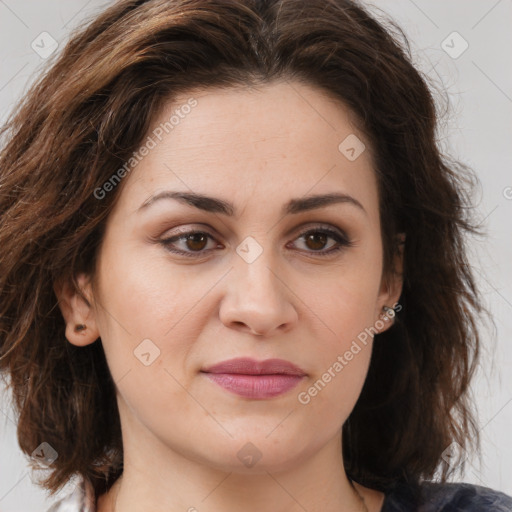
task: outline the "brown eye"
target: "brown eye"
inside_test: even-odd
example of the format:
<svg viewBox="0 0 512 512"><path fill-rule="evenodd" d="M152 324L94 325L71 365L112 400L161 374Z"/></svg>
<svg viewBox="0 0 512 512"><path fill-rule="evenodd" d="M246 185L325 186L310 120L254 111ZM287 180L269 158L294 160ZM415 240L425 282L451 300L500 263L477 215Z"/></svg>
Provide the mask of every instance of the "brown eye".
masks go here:
<svg viewBox="0 0 512 512"><path fill-rule="evenodd" d="M310 234L305 235L305 242L308 247L313 250L322 250L325 246L329 237L322 232L315 232Z"/></svg>
<svg viewBox="0 0 512 512"><path fill-rule="evenodd" d="M204 233L194 233L186 236L186 244L189 249L193 251L200 251L205 248L206 244L207 244L208 238Z"/></svg>
<svg viewBox="0 0 512 512"><path fill-rule="evenodd" d="M353 245L349 238L340 232L327 228L316 229L305 231L299 235L298 240L302 240L305 247L306 252L312 253L316 256L331 256L345 247L349 247ZM329 239L333 240L334 243L331 243L326 250Z"/></svg>
<svg viewBox="0 0 512 512"><path fill-rule="evenodd" d="M200 231L190 231L168 238L161 240L160 243L170 252L186 256L192 256L206 254L210 249L206 249L209 240L215 240L209 233Z"/></svg>

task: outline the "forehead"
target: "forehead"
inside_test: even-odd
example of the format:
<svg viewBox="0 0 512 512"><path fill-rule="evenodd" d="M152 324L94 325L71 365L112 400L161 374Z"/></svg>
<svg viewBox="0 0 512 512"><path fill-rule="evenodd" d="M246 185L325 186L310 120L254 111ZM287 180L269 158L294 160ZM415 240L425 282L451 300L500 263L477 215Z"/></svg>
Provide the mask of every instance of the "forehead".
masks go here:
<svg viewBox="0 0 512 512"><path fill-rule="evenodd" d="M356 129L350 111L318 89L301 83L284 81L252 88L214 88L190 91L165 104L154 120L146 137L154 139L154 146L130 174L122 202L133 204L142 202L150 195L168 189L194 192L216 196L244 206L263 201L281 206L286 198L302 196L311 193L345 192L356 196L366 209L376 211L378 200L370 148L363 135Z"/></svg>

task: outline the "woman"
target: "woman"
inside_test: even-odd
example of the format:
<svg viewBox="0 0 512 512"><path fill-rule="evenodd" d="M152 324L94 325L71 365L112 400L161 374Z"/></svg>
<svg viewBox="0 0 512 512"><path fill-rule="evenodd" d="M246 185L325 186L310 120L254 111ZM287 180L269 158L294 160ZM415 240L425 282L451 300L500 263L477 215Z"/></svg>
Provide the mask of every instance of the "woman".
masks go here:
<svg viewBox="0 0 512 512"><path fill-rule="evenodd" d="M485 312L466 257L463 232L478 232L464 208L471 174L442 156L435 143L436 113L432 96L403 46L359 6L347 0L135 1L120 0L76 34L47 74L33 87L3 133L9 136L1 155L1 370L8 375L19 414L18 435L21 448L50 472L43 484L53 494L74 476L81 477L75 492L57 503L51 511L160 511L307 510L311 511L512 510L512 499L497 491L476 485L447 483L448 476L463 466L466 450L478 446L478 430L467 394L480 349L475 317Z"/></svg>

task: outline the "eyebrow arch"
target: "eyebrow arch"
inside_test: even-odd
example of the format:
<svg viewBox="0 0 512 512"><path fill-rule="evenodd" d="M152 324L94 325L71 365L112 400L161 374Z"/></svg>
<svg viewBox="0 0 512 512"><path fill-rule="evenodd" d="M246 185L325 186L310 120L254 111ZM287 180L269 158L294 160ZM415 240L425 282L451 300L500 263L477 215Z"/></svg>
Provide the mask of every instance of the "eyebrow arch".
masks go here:
<svg viewBox="0 0 512 512"><path fill-rule="evenodd" d="M151 196L138 208L137 212L146 209L151 205L160 200L167 199L174 199L205 211L213 213L219 213L228 216L234 216L235 209L232 204L220 199L192 192L164 191ZM283 206L281 215L296 214L328 206L334 204L350 204L355 206L367 215L366 211L360 202L352 196L341 193L328 193L330 194L315 195L292 199Z"/></svg>

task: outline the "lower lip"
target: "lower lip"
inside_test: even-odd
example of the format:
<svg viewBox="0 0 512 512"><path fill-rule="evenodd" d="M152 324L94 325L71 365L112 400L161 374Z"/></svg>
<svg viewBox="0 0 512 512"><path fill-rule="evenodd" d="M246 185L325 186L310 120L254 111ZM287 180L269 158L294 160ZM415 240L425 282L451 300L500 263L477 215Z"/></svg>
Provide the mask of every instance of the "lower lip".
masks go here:
<svg viewBox="0 0 512 512"><path fill-rule="evenodd" d="M247 398L258 399L264 399L278 396L283 394L294 388L303 378L303 376L287 375L282 374L266 375L226 374L216 374L204 372L207 377L225 389L236 394Z"/></svg>

